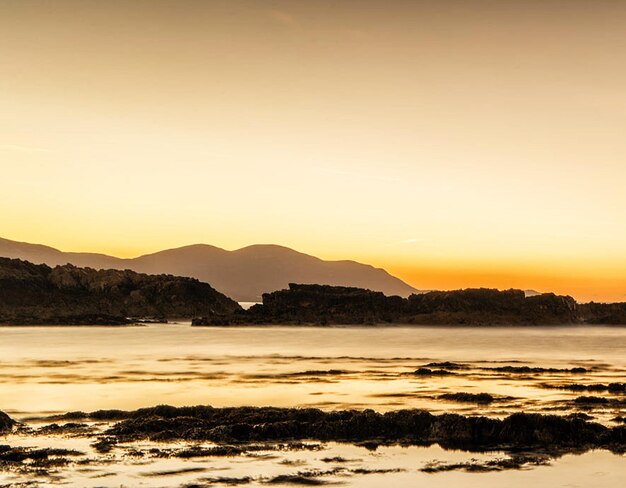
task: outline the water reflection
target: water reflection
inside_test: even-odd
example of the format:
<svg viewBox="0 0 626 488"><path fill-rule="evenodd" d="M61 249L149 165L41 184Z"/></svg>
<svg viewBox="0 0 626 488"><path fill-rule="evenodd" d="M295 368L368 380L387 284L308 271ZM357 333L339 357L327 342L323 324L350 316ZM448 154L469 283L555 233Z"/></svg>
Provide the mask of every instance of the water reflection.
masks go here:
<svg viewBox="0 0 626 488"><path fill-rule="evenodd" d="M576 415L612 426L625 416L626 396L623 387L626 369L626 329L607 327L499 327L479 328L414 327L366 328L193 328L186 324L120 328L0 327L0 396L3 410L37 428L45 423L33 419L74 410L133 409L158 404L232 406L257 405L318 407L324 409L373 408L379 412L414 407L437 413L454 411L466 415L505 416L518 411ZM259 487L273 480L277 483L315 482L336 483L358 486L380 486L382 482L398 486L499 486L504 481L513 487L534 482L556 486L618 486L624 458L601 451L546 460L552 467L542 468L542 459L531 459L512 469L498 469L511 461L505 453L472 454L433 448L386 446L373 451L351 445L328 443L313 449L262 450L235 456L182 459L158 455L165 449L190 448L183 445L127 445L103 456L94 452L88 432L79 428L4 437L1 443L13 446L62 447L85 454L49 468L43 477L11 468L0 472L0 484L35 481L47 484L69 483L75 486L150 486L236 484ZM478 476L477 471L491 472L490 476Z"/></svg>

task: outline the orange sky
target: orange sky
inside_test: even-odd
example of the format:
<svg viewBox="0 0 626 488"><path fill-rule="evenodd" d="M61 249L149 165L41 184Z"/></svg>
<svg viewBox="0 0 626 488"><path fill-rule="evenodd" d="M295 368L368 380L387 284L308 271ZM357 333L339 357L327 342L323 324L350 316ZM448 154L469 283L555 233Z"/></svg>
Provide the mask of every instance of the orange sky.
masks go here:
<svg viewBox="0 0 626 488"><path fill-rule="evenodd" d="M423 289L480 286L533 288L573 294L578 299L626 301L626 137L626 2L605 0L259 1L112 0L0 1L0 236L73 250L98 251L125 257L201 241L232 249L255 243L278 243L328 259L350 258L381 266Z"/></svg>

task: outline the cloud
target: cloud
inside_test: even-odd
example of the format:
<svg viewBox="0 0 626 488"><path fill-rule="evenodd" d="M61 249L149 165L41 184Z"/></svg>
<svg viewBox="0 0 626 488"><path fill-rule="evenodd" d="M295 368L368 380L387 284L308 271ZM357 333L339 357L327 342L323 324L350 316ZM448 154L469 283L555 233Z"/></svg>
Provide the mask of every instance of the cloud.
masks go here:
<svg viewBox="0 0 626 488"><path fill-rule="evenodd" d="M294 17L289 13L283 10L273 9L268 11L269 17L279 24L286 26L292 26L296 24Z"/></svg>
<svg viewBox="0 0 626 488"><path fill-rule="evenodd" d="M319 171L326 173L344 176L348 176L352 178L357 178L361 179L381 181L388 182L400 182L403 180L401 178L397 177L378 174L374 174L365 172L361 173L352 171L347 171L338 169L326 168L318 168Z"/></svg>
<svg viewBox="0 0 626 488"><path fill-rule="evenodd" d="M45 148L26 146L10 144L0 144L0 150L6 150L19 152L34 153L50 153L54 151Z"/></svg>
<svg viewBox="0 0 626 488"><path fill-rule="evenodd" d="M387 246L399 246L413 244L424 242L428 239L421 237L413 237L411 238L405 239L398 241L392 242L387 244Z"/></svg>

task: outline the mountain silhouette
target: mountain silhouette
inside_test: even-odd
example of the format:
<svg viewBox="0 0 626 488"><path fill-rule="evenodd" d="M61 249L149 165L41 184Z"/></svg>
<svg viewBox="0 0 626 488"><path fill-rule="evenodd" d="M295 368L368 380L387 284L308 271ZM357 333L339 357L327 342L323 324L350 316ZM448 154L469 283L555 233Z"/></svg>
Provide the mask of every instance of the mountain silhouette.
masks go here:
<svg viewBox="0 0 626 488"><path fill-rule="evenodd" d="M196 278L211 285L217 290L238 301L261 301L261 294L287 288L289 283L318 284L358 287L382 292L388 295L399 295L404 297L419 291L408 284L379 268L349 260L327 261L278 245L253 245L232 251L228 251L215 246L200 244L171 249L127 259L95 253L64 252L45 245L25 243L0 238L0 257L18 258L38 264L44 263L50 266L69 264L97 269L129 269L137 272L151 274L169 274Z"/></svg>

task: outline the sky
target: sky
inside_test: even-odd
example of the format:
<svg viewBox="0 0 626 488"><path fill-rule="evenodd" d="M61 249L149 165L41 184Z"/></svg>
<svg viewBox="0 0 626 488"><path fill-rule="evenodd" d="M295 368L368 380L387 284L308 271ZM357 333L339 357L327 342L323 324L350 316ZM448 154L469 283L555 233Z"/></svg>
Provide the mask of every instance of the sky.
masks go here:
<svg viewBox="0 0 626 488"><path fill-rule="evenodd" d="M68 1L0 0L0 237L45 244L69 251L94 251L125 257L196 243L208 243L231 250L257 243L281 244L326 259L353 259L382 267L420 289L450 289L470 287L525 288L569 294L580 300L626 301L626 4L620 0L476 0L246 1L146 0Z"/></svg>

